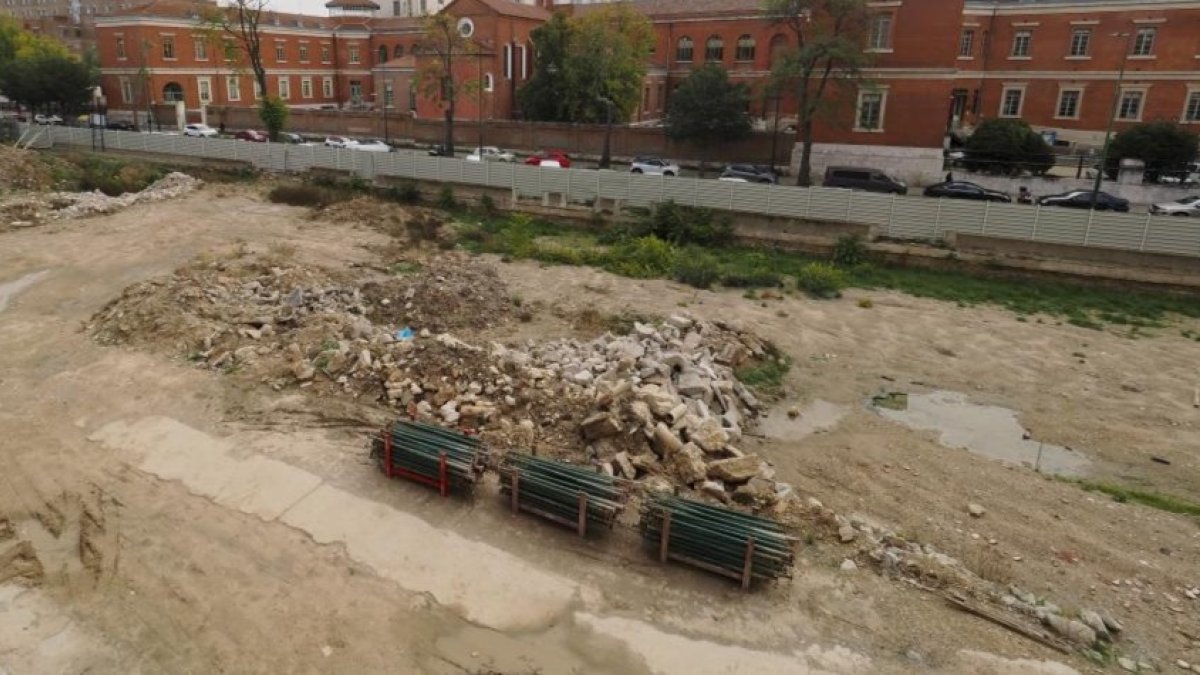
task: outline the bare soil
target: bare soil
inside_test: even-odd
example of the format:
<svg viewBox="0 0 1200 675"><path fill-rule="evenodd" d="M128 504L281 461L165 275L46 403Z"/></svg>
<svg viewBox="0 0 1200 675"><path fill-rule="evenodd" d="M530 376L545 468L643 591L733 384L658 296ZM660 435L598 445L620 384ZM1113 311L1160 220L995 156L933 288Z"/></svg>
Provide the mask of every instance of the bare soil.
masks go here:
<svg viewBox="0 0 1200 675"><path fill-rule="evenodd" d="M324 269L385 267L396 260L396 240L375 223L325 219L263 201L256 188L209 186L180 200L137 205L121 213L0 234L0 391L0 667L13 672L83 671L699 673L832 672L1054 673L1117 668L1058 653L951 607L937 596L876 573L857 546L821 537L801 549L796 577L743 594L726 581L688 568L661 566L643 551L631 527L586 542L540 521L511 516L486 488L473 499L441 499L423 487L383 479L368 456L364 419L386 419L377 406L193 366L175 350L95 341L87 323L128 288L240 245L265 254L286 244L290 260ZM589 269L491 261L509 293L537 311L518 322L510 297L500 321L451 309L444 318L485 338L516 340L592 333L585 316L690 314L751 327L794 359L784 399L746 448L770 458L782 479L839 512L883 525L958 557L982 576L1015 584L1064 607L1106 608L1126 625L1114 652L1170 671L1177 659L1200 662L1200 603L1183 592L1200 586L1200 529L1194 519L1127 503L938 443L936 433L912 431L875 413L866 402L881 391L958 391L975 402L1014 409L1034 437L1087 455L1090 479L1134 485L1200 501L1199 412L1193 406L1200 344L1179 335L1198 322L1180 323L1142 340L1045 321L1023 321L999 308L968 308L886 292L854 292L831 302L791 296L765 301L658 281L633 281ZM801 425L779 421L792 406L802 409ZM857 573L837 570L845 557L860 561ZM970 501L987 508L982 519L967 515ZM7 294L3 285L46 271Z"/></svg>

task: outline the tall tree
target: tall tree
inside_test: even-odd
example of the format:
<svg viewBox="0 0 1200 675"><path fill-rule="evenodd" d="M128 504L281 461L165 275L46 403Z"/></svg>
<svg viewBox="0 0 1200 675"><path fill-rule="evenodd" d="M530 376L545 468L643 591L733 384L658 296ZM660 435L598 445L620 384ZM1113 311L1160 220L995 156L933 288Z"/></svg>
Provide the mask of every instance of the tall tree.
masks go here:
<svg viewBox="0 0 1200 675"><path fill-rule="evenodd" d="M269 92L263 52L261 23L266 16L268 0L231 0L227 6L212 8L202 15L202 21L198 31L209 32L215 26L235 42L235 63L248 65L262 96L259 105L259 115L271 140L276 141L287 119L287 105L277 96Z"/></svg>
<svg viewBox="0 0 1200 675"><path fill-rule="evenodd" d="M1169 121L1155 121L1136 125L1123 130L1112 139L1107 156L1105 171L1112 179L1118 175L1121 160L1128 158L1143 160L1147 177L1153 181L1164 175L1187 175L1187 166L1200 154L1200 137L1194 132L1179 124Z"/></svg>
<svg viewBox="0 0 1200 675"><path fill-rule="evenodd" d="M796 95L798 107L798 130L802 146L798 183L805 186L811 183L811 159L814 122L820 112L833 101L831 87L854 84L862 80L862 68L870 61L865 51L870 15L866 0L765 0L764 11L776 24L785 28L792 36L791 44L774 65L772 76L782 82L790 84Z"/></svg>
<svg viewBox="0 0 1200 675"><path fill-rule="evenodd" d="M569 121L567 62L571 46L572 28L564 14L556 11L549 21L531 32L531 39L535 56L533 76L517 92L518 102L523 116L528 119L543 121Z"/></svg>
<svg viewBox="0 0 1200 675"><path fill-rule="evenodd" d="M455 72L459 57L478 56L480 46L459 31L459 18L444 11L425 18L424 35L418 46L422 62L417 75L417 84L427 98L439 101L443 108L444 124L444 137L443 144L448 154L454 155L454 138L453 129L456 104L460 94L469 95L482 85L479 81L466 78L461 72Z"/></svg>
<svg viewBox="0 0 1200 675"><path fill-rule="evenodd" d="M572 121L587 122L603 122L609 113L606 99L612 102L613 113L617 120L628 120L640 101L647 61L655 38L650 20L625 1L604 5L572 20L573 34L564 69L569 88L567 101Z"/></svg>
<svg viewBox="0 0 1200 675"><path fill-rule="evenodd" d="M696 141L706 148L711 148L722 142L742 139L751 131L751 120L748 112L750 93L746 85L731 82L725 69L715 64L707 64L692 71L673 94L667 114L666 125L667 134L672 138Z"/></svg>
<svg viewBox="0 0 1200 675"><path fill-rule="evenodd" d="M0 70L0 91L10 98L33 108L55 107L65 113L76 111L90 100L92 88L96 83L88 66L77 59L67 55L56 53L35 53L27 56L20 55L6 62Z"/></svg>

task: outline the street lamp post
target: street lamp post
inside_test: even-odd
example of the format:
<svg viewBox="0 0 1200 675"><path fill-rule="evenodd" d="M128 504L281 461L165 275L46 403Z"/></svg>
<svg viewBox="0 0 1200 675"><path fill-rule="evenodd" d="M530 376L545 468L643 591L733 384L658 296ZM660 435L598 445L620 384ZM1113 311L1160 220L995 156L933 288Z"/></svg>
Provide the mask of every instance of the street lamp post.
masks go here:
<svg viewBox="0 0 1200 675"><path fill-rule="evenodd" d="M604 103L606 107L606 128L604 138L602 153L599 165L599 169L606 169L610 167L611 161L611 143L612 123L613 101L607 97L598 97L598 100Z"/></svg>
<svg viewBox="0 0 1200 675"><path fill-rule="evenodd" d="M1125 38L1119 71L1114 91L1111 109L1101 154L1100 163L1097 169L1090 201L1090 209L1095 210L1098 199L1098 195L1102 185L1103 176L1106 168L1110 142L1121 99L1121 87L1124 78L1130 47L1130 39L1134 33L1113 33L1112 37Z"/></svg>
<svg viewBox="0 0 1200 675"><path fill-rule="evenodd" d="M476 51L477 59L478 76L479 76L477 101L478 113L477 125L478 139L478 151L481 161L483 158L483 149L484 138L483 125L484 103L484 79L482 67L483 59L483 52L481 48L477 47Z"/></svg>

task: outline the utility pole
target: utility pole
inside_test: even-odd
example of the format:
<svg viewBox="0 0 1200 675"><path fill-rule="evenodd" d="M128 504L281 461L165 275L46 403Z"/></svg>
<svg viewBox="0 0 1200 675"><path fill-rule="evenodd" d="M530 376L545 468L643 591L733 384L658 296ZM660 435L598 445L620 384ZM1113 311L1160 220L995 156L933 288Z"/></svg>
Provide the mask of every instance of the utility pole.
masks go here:
<svg viewBox="0 0 1200 675"><path fill-rule="evenodd" d="M1097 170L1092 193L1090 197L1090 209L1094 210L1097 204L1099 192L1101 188L1104 174L1106 170L1110 142L1121 99L1121 89L1126 69L1127 61L1130 49L1130 38L1134 35L1132 32L1114 33L1112 37L1125 37L1119 72L1114 91L1112 103L1099 165Z"/></svg>
<svg viewBox="0 0 1200 675"><path fill-rule="evenodd" d="M478 85L477 105L478 109L477 129L478 135L478 152L480 156L480 160L484 161L483 152L484 135L483 128L484 102L484 80L482 67L483 57L482 45L478 45L476 49L478 76L479 80Z"/></svg>

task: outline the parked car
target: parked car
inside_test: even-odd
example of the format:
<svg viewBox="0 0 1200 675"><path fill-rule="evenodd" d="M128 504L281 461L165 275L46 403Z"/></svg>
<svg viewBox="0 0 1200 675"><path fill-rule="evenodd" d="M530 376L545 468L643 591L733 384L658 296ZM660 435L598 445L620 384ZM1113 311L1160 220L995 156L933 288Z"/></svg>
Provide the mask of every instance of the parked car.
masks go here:
<svg viewBox="0 0 1200 675"><path fill-rule="evenodd" d="M428 155L436 157L452 157L453 153L449 152L448 148L443 145L439 144L432 147L428 150Z"/></svg>
<svg viewBox="0 0 1200 675"><path fill-rule="evenodd" d="M833 188L843 188L873 192L907 195L908 187L904 182L880 170L868 168L837 166L830 166L826 170L823 186Z"/></svg>
<svg viewBox="0 0 1200 675"><path fill-rule="evenodd" d="M676 164L657 157L637 157L631 165L631 173L638 174L670 176L678 176L680 173L680 167Z"/></svg>
<svg viewBox="0 0 1200 675"><path fill-rule="evenodd" d="M1000 202L1012 202L1011 196L1003 192L987 189L974 183L963 181L948 181L929 186L924 191L924 195L930 197Z"/></svg>
<svg viewBox="0 0 1200 675"><path fill-rule="evenodd" d="M214 137L218 135L217 130L205 124L199 123L193 123L185 125L183 132L184 136L195 137Z"/></svg>
<svg viewBox="0 0 1200 675"><path fill-rule="evenodd" d="M324 145L327 147L338 148L345 148L356 142L349 138L341 136L327 136L324 141Z"/></svg>
<svg viewBox="0 0 1200 675"><path fill-rule="evenodd" d="M109 121L105 126L108 130L125 131L137 131L138 127L133 122L125 120L116 120L114 121Z"/></svg>
<svg viewBox="0 0 1200 675"><path fill-rule="evenodd" d="M553 160L557 162L559 167L566 168L570 168L572 162L566 152L558 150L544 150L536 154L527 158L524 163L527 165L538 166L544 166L546 162Z"/></svg>
<svg viewBox="0 0 1200 675"><path fill-rule="evenodd" d="M477 147L473 149L466 159L469 161L488 161L513 162L516 158L515 154L510 151L501 149L494 146L485 146L481 148Z"/></svg>
<svg viewBox="0 0 1200 675"><path fill-rule="evenodd" d="M1150 208L1149 213L1157 215L1164 215L1194 217L1200 217L1200 195L1182 198L1171 202L1153 204Z"/></svg>
<svg viewBox="0 0 1200 675"><path fill-rule="evenodd" d="M362 140L364 141L351 142L344 146L352 150L372 152L391 152L391 147L382 140L376 139Z"/></svg>
<svg viewBox="0 0 1200 675"><path fill-rule="evenodd" d="M63 118L55 114L48 115L40 114L34 114L34 123L40 125L63 125Z"/></svg>
<svg viewBox="0 0 1200 675"><path fill-rule="evenodd" d="M241 140L251 142L258 142L262 143L268 141L268 137L262 133L252 129L248 129L237 132L233 137L237 140Z"/></svg>
<svg viewBox="0 0 1200 675"><path fill-rule="evenodd" d="M720 176L723 178L741 178L747 182L768 184L778 183L777 176L769 168L745 164L731 164L726 167Z"/></svg>
<svg viewBox="0 0 1200 675"><path fill-rule="evenodd" d="M1075 190L1064 193L1040 197L1036 202L1042 206L1056 206L1074 208L1090 209L1092 205L1092 191L1086 190ZM1102 211L1108 211L1129 212L1129 201L1103 192L1097 192L1096 196L1095 209Z"/></svg>

